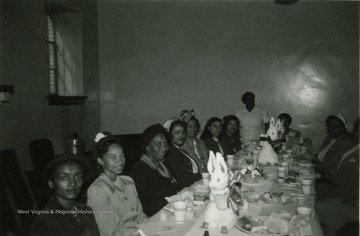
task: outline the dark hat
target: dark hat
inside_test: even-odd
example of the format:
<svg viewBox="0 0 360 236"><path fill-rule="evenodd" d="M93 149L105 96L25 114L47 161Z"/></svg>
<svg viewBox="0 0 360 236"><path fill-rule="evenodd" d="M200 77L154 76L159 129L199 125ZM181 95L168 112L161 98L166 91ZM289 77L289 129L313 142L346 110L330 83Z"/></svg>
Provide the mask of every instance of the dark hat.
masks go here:
<svg viewBox="0 0 360 236"><path fill-rule="evenodd" d="M64 162L69 161L74 161L81 165L83 169L83 179L84 181L88 180L91 176L92 174L92 170L89 163L85 158L85 157L81 155L67 154L65 155L61 155L57 156L52 160L48 163L42 172L41 181L46 185L48 184L48 180L51 175L51 171L53 171L54 167Z"/></svg>
<svg viewBox="0 0 360 236"><path fill-rule="evenodd" d="M155 136L160 133L165 135L166 138L167 136L167 131L159 124L155 124L148 127L143 131L141 139L142 146L142 150L145 154L145 150L146 148Z"/></svg>

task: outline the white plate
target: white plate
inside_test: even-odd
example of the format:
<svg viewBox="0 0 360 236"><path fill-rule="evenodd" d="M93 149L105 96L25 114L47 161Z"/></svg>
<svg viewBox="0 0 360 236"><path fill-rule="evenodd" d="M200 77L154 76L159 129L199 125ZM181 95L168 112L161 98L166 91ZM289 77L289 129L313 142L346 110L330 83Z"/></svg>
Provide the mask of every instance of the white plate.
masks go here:
<svg viewBox="0 0 360 236"><path fill-rule="evenodd" d="M296 183L298 182L292 183L284 183L286 182L282 183L279 183L277 178L274 178L273 181L274 182L282 186L287 187L293 188L300 187L301 185L301 183Z"/></svg>
<svg viewBox="0 0 360 236"><path fill-rule="evenodd" d="M284 236L289 235L288 233L282 234L277 234L271 233L267 234L259 233L248 231L244 229L243 229L239 226L236 224L235 223L235 227L241 231L242 232L252 236Z"/></svg>
<svg viewBox="0 0 360 236"><path fill-rule="evenodd" d="M249 231L248 231L244 229L239 226L237 221L236 220L235 227L242 232L252 236L284 236L288 235L287 233L283 234L266 233L267 234L263 233L257 233ZM263 216L264 220L269 217L264 217Z"/></svg>
<svg viewBox="0 0 360 236"><path fill-rule="evenodd" d="M269 202L271 203L263 202L257 202L257 198L261 195L259 194L248 194L244 196L249 202L255 205L262 206L279 206L287 204L291 202L291 198L290 197L284 202L281 201L277 202Z"/></svg>
<svg viewBox="0 0 360 236"><path fill-rule="evenodd" d="M267 179L262 178L256 183L252 183L244 182L244 181L242 178L240 181L242 184L247 185L261 185L267 183L269 183L269 180Z"/></svg>

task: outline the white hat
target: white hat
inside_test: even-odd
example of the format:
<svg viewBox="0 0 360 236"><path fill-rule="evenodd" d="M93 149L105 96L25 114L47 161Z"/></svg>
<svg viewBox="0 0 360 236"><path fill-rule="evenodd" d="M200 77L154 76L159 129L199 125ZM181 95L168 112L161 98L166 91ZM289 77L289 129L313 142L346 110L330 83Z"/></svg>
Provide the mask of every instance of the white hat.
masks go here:
<svg viewBox="0 0 360 236"><path fill-rule="evenodd" d="M339 115L333 115L336 117L340 119L343 123L345 127L348 132L351 132L353 128L353 125L349 122L346 121L344 117L343 117L341 113L337 114Z"/></svg>
<svg viewBox="0 0 360 236"><path fill-rule="evenodd" d="M174 123L175 120L179 120L177 118L173 118L168 120L163 124L163 126L167 131L168 133L170 128L170 127L173 121Z"/></svg>

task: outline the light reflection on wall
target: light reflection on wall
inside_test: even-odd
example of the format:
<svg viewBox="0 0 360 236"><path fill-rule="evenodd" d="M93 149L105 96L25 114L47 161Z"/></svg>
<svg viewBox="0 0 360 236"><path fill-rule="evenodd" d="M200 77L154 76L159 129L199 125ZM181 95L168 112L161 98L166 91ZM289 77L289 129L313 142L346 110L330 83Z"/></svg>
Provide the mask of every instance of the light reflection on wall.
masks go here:
<svg viewBox="0 0 360 236"><path fill-rule="evenodd" d="M325 90L328 85L326 81L317 72L312 65L308 64L304 64L299 66L300 67L297 73L296 72L290 80L290 84L289 88L286 92L285 96L290 102L298 105L302 105L309 108L314 108L318 106L325 100L326 92Z"/></svg>

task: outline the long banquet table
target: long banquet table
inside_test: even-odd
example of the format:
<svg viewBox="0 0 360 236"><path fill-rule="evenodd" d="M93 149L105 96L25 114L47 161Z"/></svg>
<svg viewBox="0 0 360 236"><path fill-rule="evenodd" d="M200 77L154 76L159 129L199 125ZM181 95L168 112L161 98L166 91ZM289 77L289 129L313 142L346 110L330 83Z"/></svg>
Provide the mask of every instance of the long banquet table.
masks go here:
<svg viewBox="0 0 360 236"><path fill-rule="evenodd" d="M195 209L196 213L193 219L187 219L185 224L179 224L175 223L173 213L170 212L163 209L155 215L145 224L139 225L139 228L148 236L164 235L171 236L200 236L204 235L205 229L201 228L204 218L205 206L197 206ZM298 206L305 206L313 209L313 213L311 219L311 223L313 234L313 236L323 236L323 234L318 218L314 209L314 201L315 195L310 196L305 204L301 205L297 202L293 201L287 204L278 206L261 206L250 203L249 209L245 211L241 210L241 216L244 215L252 216L254 218L261 216L268 216L272 213L275 212L285 211L291 213L295 213ZM282 192L290 195L291 191L282 187L276 183L267 181L262 184L249 185L255 188L255 193L270 192ZM227 234L223 234L217 229L210 229L208 230L211 236L219 236L222 235L235 236L249 235L242 232L235 227ZM167 221L160 221L160 215L165 213L167 214ZM295 193L301 193L301 191L295 191Z"/></svg>

